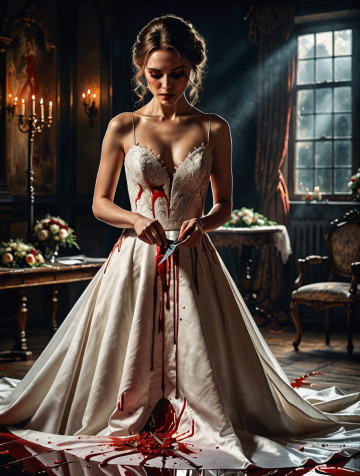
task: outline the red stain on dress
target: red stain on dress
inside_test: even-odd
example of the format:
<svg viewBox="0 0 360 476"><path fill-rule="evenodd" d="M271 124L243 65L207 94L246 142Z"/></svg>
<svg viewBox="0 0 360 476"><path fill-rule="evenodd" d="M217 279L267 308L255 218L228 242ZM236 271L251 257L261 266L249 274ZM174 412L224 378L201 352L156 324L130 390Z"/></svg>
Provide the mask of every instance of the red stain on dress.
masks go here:
<svg viewBox="0 0 360 476"><path fill-rule="evenodd" d="M105 268L104 273L105 274L109 265L113 254L117 247L119 253L124 240L128 235L128 231L129 230L125 229L115 244L110 254Z"/></svg>

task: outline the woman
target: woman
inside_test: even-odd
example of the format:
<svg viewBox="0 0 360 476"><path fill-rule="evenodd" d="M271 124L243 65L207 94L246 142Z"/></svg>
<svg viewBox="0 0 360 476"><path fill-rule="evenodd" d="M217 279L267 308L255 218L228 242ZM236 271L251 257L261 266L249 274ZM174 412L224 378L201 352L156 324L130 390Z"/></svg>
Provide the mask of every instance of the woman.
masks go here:
<svg viewBox="0 0 360 476"><path fill-rule="evenodd" d="M341 396L338 391L331 402L326 392L313 392L310 404L294 390L260 334L230 277L206 234L226 222L231 212L231 139L228 124L219 116L205 114L194 108L206 59L205 43L191 24L173 15L167 15L153 20L141 31L133 48L133 61L138 70L136 77L140 98L146 87L153 96L147 104L133 113L120 114L111 121L105 137L95 191L93 209L97 218L124 230L107 261L77 303L51 342L27 375L4 404L1 423L19 423L27 420L23 430L14 430L18 435L51 448L65 447L71 452L88 459L132 467L142 465L180 469L240 469L255 465L266 468L300 466L310 457L317 462L327 461L335 452L350 456L359 449L360 425L359 395ZM114 205L115 189L124 164L131 203L131 212ZM205 194L211 178L214 205L210 212L203 217ZM184 96L189 87L192 104ZM164 251L173 248L174 252L168 257Z"/></svg>

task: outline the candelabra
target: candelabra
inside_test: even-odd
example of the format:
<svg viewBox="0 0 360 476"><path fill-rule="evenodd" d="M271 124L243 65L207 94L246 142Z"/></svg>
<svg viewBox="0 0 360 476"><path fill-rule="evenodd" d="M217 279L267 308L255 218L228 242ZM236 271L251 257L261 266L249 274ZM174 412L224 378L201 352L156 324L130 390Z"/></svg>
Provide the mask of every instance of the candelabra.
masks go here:
<svg viewBox="0 0 360 476"><path fill-rule="evenodd" d="M15 113L15 111L17 104L18 99L19 98L15 97L13 102L12 98L12 94L11 93L7 96L9 97L8 105L7 103L6 109L8 114L9 120L10 121L12 120Z"/></svg>
<svg viewBox="0 0 360 476"><path fill-rule="evenodd" d="M95 106L96 95L95 92L92 96L92 101L91 98L91 94L90 89L88 89L86 97L85 93L82 94L84 111L88 115L90 123L90 126L93 127L95 117L96 117L97 113L97 109Z"/></svg>
<svg viewBox="0 0 360 476"><path fill-rule="evenodd" d="M40 120L36 119L35 104L35 96L32 96L32 112L27 118L25 115L25 102L23 98L22 103L22 107L21 114L18 115L18 127L21 132L28 134L28 171L27 169L28 184L27 193L29 205L28 234L27 238L28 238L29 243L32 239L34 224L34 203L35 199L33 181L34 177L33 164L33 149L34 137L36 133L41 133L45 127L51 127L52 121L52 102L49 103L49 115L46 122L44 116L44 107L43 100L40 101Z"/></svg>

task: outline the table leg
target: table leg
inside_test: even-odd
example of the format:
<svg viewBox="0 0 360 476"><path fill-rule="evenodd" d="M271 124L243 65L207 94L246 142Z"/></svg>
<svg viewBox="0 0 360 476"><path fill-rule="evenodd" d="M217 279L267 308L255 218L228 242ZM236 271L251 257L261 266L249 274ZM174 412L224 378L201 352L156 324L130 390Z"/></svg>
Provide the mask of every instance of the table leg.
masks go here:
<svg viewBox="0 0 360 476"><path fill-rule="evenodd" d="M58 285L54 285L52 288L50 303L50 323L49 338L51 339L54 335L58 329L56 319L56 315L58 307Z"/></svg>
<svg viewBox="0 0 360 476"><path fill-rule="evenodd" d="M16 334L14 340L14 346L12 350L0 352L1 357L11 358L14 360L32 360L32 352L27 348L27 344L26 333L25 331L28 313L26 291L21 289L20 298L20 304L17 312L15 317L16 327Z"/></svg>

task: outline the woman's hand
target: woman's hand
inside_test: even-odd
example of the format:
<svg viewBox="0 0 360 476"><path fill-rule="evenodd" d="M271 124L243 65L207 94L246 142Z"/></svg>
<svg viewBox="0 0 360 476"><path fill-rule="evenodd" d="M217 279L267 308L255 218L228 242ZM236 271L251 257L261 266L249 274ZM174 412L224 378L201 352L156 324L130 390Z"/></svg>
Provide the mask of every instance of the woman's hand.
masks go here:
<svg viewBox="0 0 360 476"><path fill-rule="evenodd" d="M184 221L181 227L179 235L178 240L185 240L181 244L181 246L194 247L198 245L203 235L203 226L200 218L194 218L189 220Z"/></svg>
<svg viewBox="0 0 360 476"><path fill-rule="evenodd" d="M167 243L167 238L164 230L162 226L158 220L153 220L138 214L134 221L134 229L139 239L150 245L157 244L159 245Z"/></svg>

